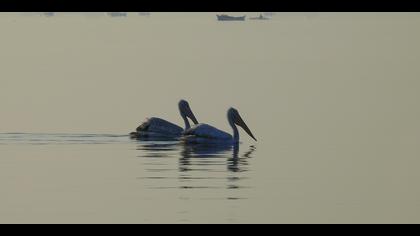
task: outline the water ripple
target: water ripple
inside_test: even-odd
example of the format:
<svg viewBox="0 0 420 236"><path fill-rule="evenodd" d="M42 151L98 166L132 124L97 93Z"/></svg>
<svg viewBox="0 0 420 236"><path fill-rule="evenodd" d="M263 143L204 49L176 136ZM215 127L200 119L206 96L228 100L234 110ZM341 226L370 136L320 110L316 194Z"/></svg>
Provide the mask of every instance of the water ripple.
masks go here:
<svg viewBox="0 0 420 236"><path fill-rule="evenodd" d="M6 145L9 144L39 145L54 145L77 144L86 144L90 145L99 144L122 143L126 143L130 142L128 135L108 134L77 134L55 133L0 133L0 144Z"/></svg>

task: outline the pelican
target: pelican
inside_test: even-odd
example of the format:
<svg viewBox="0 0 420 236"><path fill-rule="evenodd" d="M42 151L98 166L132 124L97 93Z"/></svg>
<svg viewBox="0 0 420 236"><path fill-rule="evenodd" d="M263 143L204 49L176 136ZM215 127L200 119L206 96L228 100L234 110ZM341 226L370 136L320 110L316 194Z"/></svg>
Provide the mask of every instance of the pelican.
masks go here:
<svg viewBox="0 0 420 236"><path fill-rule="evenodd" d="M184 129L177 125L163 119L155 117L147 118L136 130L137 132L130 133L131 138L152 137L168 137L175 138L181 136ZM178 109L179 107L180 114L184 121L185 125L185 131L191 127L188 118L190 118L195 124L199 124L191 109L188 102L184 100L180 100L178 104Z"/></svg>
<svg viewBox="0 0 420 236"><path fill-rule="evenodd" d="M239 143L239 133L236 125L241 127L256 141L256 139L241 117L236 109L231 107L227 112L227 118L229 123L233 130L233 136L225 132L207 124L198 124L191 128L184 131L182 136L181 141L188 143L213 143L234 145Z"/></svg>

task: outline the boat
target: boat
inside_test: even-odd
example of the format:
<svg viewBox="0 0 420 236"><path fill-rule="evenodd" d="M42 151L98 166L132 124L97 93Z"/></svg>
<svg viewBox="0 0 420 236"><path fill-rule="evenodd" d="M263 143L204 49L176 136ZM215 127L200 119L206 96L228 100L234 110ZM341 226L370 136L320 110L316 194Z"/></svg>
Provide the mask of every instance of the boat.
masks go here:
<svg viewBox="0 0 420 236"><path fill-rule="evenodd" d="M224 14L220 15L217 15L218 22L219 21L245 21L246 15L242 16L231 16Z"/></svg>
<svg viewBox="0 0 420 236"><path fill-rule="evenodd" d="M263 15L266 16L272 17L277 13L273 12L263 12Z"/></svg>
<svg viewBox="0 0 420 236"><path fill-rule="evenodd" d="M126 17L127 15L127 13L125 12L108 12L107 15L113 17Z"/></svg>
<svg viewBox="0 0 420 236"><path fill-rule="evenodd" d="M138 15L143 16L150 16L151 15L150 12L138 12Z"/></svg>
<svg viewBox="0 0 420 236"><path fill-rule="evenodd" d="M265 17L261 14L257 17L251 17L250 20L269 20L270 18Z"/></svg>
<svg viewBox="0 0 420 236"><path fill-rule="evenodd" d="M44 12L44 16L49 17L51 17L55 15L55 12Z"/></svg>

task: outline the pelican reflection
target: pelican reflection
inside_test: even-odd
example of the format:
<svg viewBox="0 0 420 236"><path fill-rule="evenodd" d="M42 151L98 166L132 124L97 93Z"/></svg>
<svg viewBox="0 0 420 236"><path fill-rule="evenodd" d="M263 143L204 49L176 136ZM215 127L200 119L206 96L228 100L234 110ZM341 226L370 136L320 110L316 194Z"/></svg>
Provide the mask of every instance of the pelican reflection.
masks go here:
<svg viewBox="0 0 420 236"><path fill-rule="evenodd" d="M256 150L255 146L251 146L248 151L241 155L240 154L239 144L231 145L221 145L189 144L185 144L182 146L181 157L179 160L179 179L184 189L186 186L195 188L200 187L209 187L209 183L214 188L236 189L249 188L249 186L243 185L245 182L241 181L250 178L246 175L241 173L248 171L249 167L248 159L252 157L252 153Z"/></svg>
<svg viewBox="0 0 420 236"><path fill-rule="evenodd" d="M176 150L178 150L179 146L178 142L174 141L148 141L146 142L142 142L138 144L136 150L143 151L142 155L138 157L170 157L174 155Z"/></svg>
<svg viewBox="0 0 420 236"><path fill-rule="evenodd" d="M183 172L191 170L193 166L206 166L213 165L214 167L222 165L226 165L228 170L232 172L239 172L247 170L248 163L247 159L252 157L252 153L256 150L256 146L250 146L248 151L241 156L239 156L239 145L238 143L234 145L226 144L227 145L202 144L183 144L182 146L181 157L179 162L180 166L179 170Z"/></svg>
<svg viewBox="0 0 420 236"><path fill-rule="evenodd" d="M176 141L172 142L166 141L149 141L138 143L137 148L140 152L141 161L144 168L145 176L138 177L151 189L190 189L193 191L209 189L228 189L236 191L229 191L228 195L221 197L224 199L242 199L246 198L245 192L236 190L241 189L251 188L244 180L249 179L249 175L245 173L250 170L249 158L252 158L255 150L255 146L250 146L246 151L241 153L239 144L234 145L194 144L184 144ZM189 196L190 191L183 191L181 196Z"/></svg>

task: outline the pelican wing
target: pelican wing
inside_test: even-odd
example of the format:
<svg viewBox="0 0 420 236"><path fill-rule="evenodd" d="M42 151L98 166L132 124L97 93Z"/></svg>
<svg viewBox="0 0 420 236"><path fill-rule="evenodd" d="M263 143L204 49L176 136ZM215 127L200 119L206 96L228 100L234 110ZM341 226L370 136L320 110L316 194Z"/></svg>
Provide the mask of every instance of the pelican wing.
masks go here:
<svg viewBox="0 0 420 236"><path fill-rule="evenodd" d="M191 135L197 137L211 139L232 139L231 135L225 132L207 124L199 124L197 125L192 127L184 132L183 134L187 136L187 135Z"/></svg>
<svg viewBox="0 0 420 236"><path fill-rule="evenodd" d="M161 133L179 135L182 133L183 129L177 125L165 120L160 118L152 117L153 118L149 118L144 122L137 128L137 132L148 132Z"/></svg>

